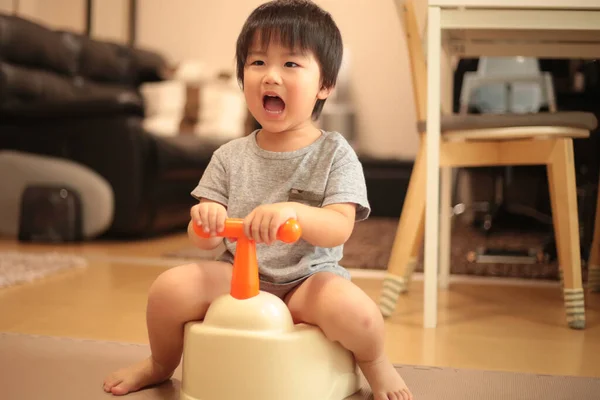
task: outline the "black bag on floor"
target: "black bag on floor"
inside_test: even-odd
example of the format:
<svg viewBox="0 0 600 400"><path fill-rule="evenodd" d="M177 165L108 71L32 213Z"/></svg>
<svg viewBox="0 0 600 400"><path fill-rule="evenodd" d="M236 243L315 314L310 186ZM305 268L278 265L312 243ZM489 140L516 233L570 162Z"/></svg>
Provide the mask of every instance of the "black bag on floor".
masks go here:
<svg viewBox="0 0 600 400"><path fill-rule="evenodd" d="M29 242L68 242L79 241L83 239L82 228L82 208L80 196L76 191L64 185L56 186L29 186L23 191L19 223L19 240Z"/></svg>

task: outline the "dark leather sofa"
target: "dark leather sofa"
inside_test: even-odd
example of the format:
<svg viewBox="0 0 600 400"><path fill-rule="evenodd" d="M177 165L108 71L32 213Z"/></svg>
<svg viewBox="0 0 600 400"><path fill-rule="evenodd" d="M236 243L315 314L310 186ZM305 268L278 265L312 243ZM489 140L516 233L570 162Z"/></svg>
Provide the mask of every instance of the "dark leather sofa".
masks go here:
<svg viewBox="0 0 600 400"><path fill-rule="evenodd" d="M189 207L195 202L189 193L197 183L213 152L221 143L184 134L171 137L157 136L143 129L144 105L139 89L142 83L167 79L169 67L161 54L91 39L83 35L49 29L43 25L14 16L0 14L0 150L9 149L68 159L89 167L107 180L114 191L114 220L104 236L125 238L142 237L184 228L189 220Z"/></svg>

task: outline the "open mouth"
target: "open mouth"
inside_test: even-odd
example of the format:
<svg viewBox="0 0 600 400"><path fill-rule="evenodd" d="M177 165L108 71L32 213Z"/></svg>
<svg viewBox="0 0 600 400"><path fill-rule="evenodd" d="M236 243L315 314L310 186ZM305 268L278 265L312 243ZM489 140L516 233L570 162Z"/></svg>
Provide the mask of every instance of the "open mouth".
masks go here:
<svg viewBox="0 0 600 400"><path fill-rule="evenodd" d="M269 113L276 114L281 114L285 108L285 103L279 96L275 95L264 95L263 98L263 106L265 110Z"/></svg>

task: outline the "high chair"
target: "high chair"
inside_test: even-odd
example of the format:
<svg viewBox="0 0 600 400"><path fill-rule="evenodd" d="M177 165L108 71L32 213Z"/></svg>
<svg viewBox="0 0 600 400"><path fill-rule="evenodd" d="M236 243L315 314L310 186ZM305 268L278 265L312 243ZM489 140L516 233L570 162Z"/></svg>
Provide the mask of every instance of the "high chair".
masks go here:
<svg viewBox="0 0 600 400"><path fill-rule="evenodd" d="M472 108L481 114L524 113L537 113L544 108L552 112L557 112L553 83L551 73L540 70L539 59L534 57L511 56L499 57L480 57L477 70L465 72L460 93L460 114L468 114ZM465 205L461 203L453 205L453 210L477 209L482 212L480 216L480 228L487 234L495 230L498 221L508 216L527 216L543 224L551 224L553 220L533 207L522 204L511 202L504 195L508 187L513 166L504 166L501 172L496 170L493 175L494 186L488 200ZM504 255L502 249L493 249L486 246L470 253L474 255L473 262L479 262L479 255L492 255L499 264L515 258L528 262L537 257L535 248L522 249L522 256ZM460 173L454 178L459 179Z"/></svg>
<svg viewBox="0 0 600 400"><path fill-rule="evenodd" d="M538 112L542 107L546 107L551 111L556 111L553 83L551 73L540 71L538 58L533 57L480 57L477 70L465 72L460 93L460 113L467 113L470 106L474 106L482 113L524 113Z"/></svg>
<svg viewBox="0 0 600 400"><path fill-rule="evenodd" d="M475 114L459 115L442 115L441 122L440 165L441 169L441 197L439 286L443 288L448 286L451 226L450 222L452 167L469 167L523 165L546 165L547 169L559 263L563 276L563 291L567 323L570 328L582 330L585 326L584 292L582 284L576 188L573 147L573 138L589 138L589 132L598 125L594 114L577 112L558 112L553 113L482 115ZM385 318L390 316L394 311L401 293L406 292L422 244L424 232L426 184L425 140L426 128L422 121L426 121L426 63L419 33L413 1L395 0L398 13L404 25L410 59L411 72L421 146L418 151L394 241L380 299L380 309Z"/></svg>

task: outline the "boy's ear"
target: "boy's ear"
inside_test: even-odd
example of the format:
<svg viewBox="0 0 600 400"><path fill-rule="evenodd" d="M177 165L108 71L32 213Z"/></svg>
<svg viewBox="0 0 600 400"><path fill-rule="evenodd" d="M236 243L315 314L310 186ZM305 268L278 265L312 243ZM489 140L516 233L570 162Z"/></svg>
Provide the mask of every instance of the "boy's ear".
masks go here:
<svg viewBox="0 0 600 400"><path fill-rule="evenodd" d="M319 91L317 95L317 98L321 100L323 100L327 99L329 95L330 95L334 88L332 87L322 87Z"/></svg>

